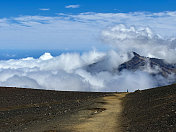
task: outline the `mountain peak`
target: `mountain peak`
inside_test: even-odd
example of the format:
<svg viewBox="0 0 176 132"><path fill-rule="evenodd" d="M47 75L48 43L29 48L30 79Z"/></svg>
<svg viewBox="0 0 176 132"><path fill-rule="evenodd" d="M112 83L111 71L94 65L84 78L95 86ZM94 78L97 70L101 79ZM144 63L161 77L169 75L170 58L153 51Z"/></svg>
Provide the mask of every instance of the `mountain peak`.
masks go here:
<svg viewBox="0 0 176 132"><path fill-rule="evenodd" d="M147 66L151 66L149 67L155 71L157 71L157 74L159 74L165 77L169 75L169 74L176 73L176 64L169 64L164 61L165 60L155 58L151 58L143 56L141 56L135 52L133 52L134 56L132 59L119 65L118 70L119 71L121 71L125 69L128 70L135 71L144 69ZM159 71L155 70L156 67L160 69Z"/></svg>
<svg viewBox="0 0 176 132"><path fill-rule="evenodd" d="M133 52L134 57L135 56L139 56L137 57L141 56L135 52Z"/></svg>

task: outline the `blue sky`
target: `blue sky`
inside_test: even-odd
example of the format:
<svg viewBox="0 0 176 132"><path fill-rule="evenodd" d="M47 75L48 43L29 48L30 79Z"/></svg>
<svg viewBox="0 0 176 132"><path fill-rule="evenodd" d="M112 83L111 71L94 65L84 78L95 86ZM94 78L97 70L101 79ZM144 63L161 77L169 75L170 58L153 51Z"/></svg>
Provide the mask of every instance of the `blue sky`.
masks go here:
<svg viewBox="0 0 176 132"><path fill-rule="evenodd" d="M176 29L175 25L176 21L176 1L174 0L114 0L0 0L0 43L1 49L40 49L83 50L89 50L95 48L102 50L110 48L104 41L103 43L102 31L116 25L123 24L127 26L134 26L138 27L142 26L149 27L156 33L166 36L176 36Z"/></svg>
<svg viewBox="0 0 176 132"><path fill-rule="evenodd" d="M176 10L176 1L174 0L1 0L0 3L0 17L9 17L23 15L44 15L53 16L60 12L61 13L73 13L92 12L110 13L123 12L129 12L144 11L155 12L168 11L172 11ZM66 8L64 7L69 5L80 5L80 7L76 9L70 8ZM38 10L41 9L51 9L47 11Z"/></svg>

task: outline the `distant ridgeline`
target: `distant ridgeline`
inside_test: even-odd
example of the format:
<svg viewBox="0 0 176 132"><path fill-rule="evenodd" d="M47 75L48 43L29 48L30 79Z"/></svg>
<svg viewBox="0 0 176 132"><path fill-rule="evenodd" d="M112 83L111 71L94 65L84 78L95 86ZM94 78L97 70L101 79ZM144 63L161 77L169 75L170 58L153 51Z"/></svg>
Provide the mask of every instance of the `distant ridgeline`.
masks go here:
<svg viewBox="0 0 176 132"><path fill-rule="evenodd" d="M104 71L112 72L114 74L120 74L122 71L127 70L133 72L137 71L141 71L146 72L153 76L157 76L159 75L165 78L169 78L171 75L173 79L173 75L174 77L176 74L176 64L170 64L166 62L162 59L152 58L141 56L138 54L134 52L133 53L133 58L128 61L121 64L117 67L113 67L112 69L108 69L105 64L104 66L105 60L101 60L97 62L87 66L85 68L87 71L93 73L93 74L96 73ZM176 77L175 80L175 81L172 82L176 82Z"/></svg>
<svg viewBox="0 0 176 132"><path fill-rule="evenodd" d="M141 56L138 54L134 52L133 51L134 57L132 59L127 62L126 62L122 64L118 67L118 71L121 71L125 69L133 71L140 70L144 70L146 68L150 68L151 72L151 74L156 75L160 74L161 75L165 77L169 77L167 76L171 74L176 74L176 64L170 64L166 63L163 59L152 58Z"/></svg>

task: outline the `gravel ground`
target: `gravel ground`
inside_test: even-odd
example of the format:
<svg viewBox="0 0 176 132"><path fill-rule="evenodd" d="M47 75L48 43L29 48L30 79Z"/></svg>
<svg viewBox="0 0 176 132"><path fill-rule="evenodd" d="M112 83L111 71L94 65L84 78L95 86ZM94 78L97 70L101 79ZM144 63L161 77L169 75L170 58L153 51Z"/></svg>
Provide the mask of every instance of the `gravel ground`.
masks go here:
<svg viewBox="0 0 176 132"><path fill-rule="evenodd" d="M1 87L0 90L0 131L25 131L29 127L38 123L39 122L47 122L57 117L57 121L60 120L64 120L67 118L69 118L69 114L71 114L91 104L95 98L101 97L112 94L110 93L100 93L78 92L66 92L56 91L36 90L32 89L12 88L7 88Z"/></svg>
<svg viewBox="0 0 176 132"><path fill-rule="evenodd" d="M70 129L66 129L70 123L72 125L81 123L77 119L79 116L79 111L88 111L88 113L82 113L88 119L93 117L92 111L106 111L102 105L107 105L105 101L101 97L107 96L111 96L115 93L100 93L78 92L66 92L56 91L36 90L32 89L12 88L8 88L0 87L0 132L7 132L11 131L14 132L18 132L22 131L29 132L38 130L40 131L53 132L69 130ZM171 85L163 87L150 89L127 94L122 100L123 102L123 109L121 119L120 119L124 132L176 132L176 85ZM57 128L53 128L54 125Z"/></svg>
<svg viewBox="0 0 176 132"><path fill-rule="evenodd" d="M128 94L124 99L123 102L124 107L123 114L123 121L124 131L135 132L176 132L176 84L168 86L163 87L150 89L141 91L137 91L133 93Z"/></svg>

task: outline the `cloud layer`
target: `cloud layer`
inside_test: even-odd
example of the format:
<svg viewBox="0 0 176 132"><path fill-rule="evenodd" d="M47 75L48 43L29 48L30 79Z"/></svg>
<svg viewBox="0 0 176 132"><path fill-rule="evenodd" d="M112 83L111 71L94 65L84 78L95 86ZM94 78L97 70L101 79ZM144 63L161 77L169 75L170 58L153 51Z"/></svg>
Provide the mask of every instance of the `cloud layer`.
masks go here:
<svg viewBox="0 0 176 132"><path fill-rule="evenodd" d="M176 38L175 40L176 32L176 12L164 12L156 13L134 12L132 13L83 13L75 15L71 14L61 14L61 13L54 17L34 16L24 16L13 18L8 18L0 19L0 41L2 45L1 48L18 48L20 47L24 49L32 48L39 49L43 48L48 49L52 48L57 49L89 49L94 46L99 49L104 49L112 45L113 50L106 50L106 52L99 52L95 51L85 52L83 54L75 53L68 53L53 57L50 53L46 53L37 59L30 57L17 60L12 60L0 61L0 86L9 86L48 89L57 90L96 91L127 91L125 90L133 91L137 89L143 89L173 83L176 76L172 75L167 78L160 76L160 75L153 77L150 72L158 72L157 68L153 70L147 66L142 70L138 70L134 72L128 71L123 71L119 73L114 73L113 70L123 63L131 58L130 52L135 51L142 55L150 57L155 57L163 59L170 63L176 63ZM101 61L101 63L92 71L86 70L87 65Z"/></svg>
<svg viewBox="0 0 176 132"><path fill-rule="evenodd" d="M146 66L146 68L142 70L138 70L134 72L125 70L119 73L113 72L113 69L118 67L121 63L128 61L131 57L126 54L122 54L116 51L112 50L107 52L102 52L92 51L84 53L81 55L77 53L66 53L59 56L53 57L50 53L46 53L37 59L30 57L17 60L10 60L0 61L0 86L8 86L28 88L35 88L51 90L74 91L95 91L102 92L115 91L122 92L127 90L132 91L139 89L145 89L167 84L172 83L175 76L171 76L170 78L165 78L159 75L154 77L150 74L153 72L157 72L158 69L151 71L150 67ZM87 70L88 65L99 62L100 62L97 68L96 66L93 71Z"/></svg>
<svg viewBox="0 0 176 132"><path fill-rule="evenodd" d="M172 63L176 63L176 38L168 39L164 38L157 34L153 33L153 31L148 27L142 27L130 26L128 27L122 24L120 24L108 29L103 31L102 34L103 39L106 43L110 44L115 48L122 52L125 52L134 51L144 56L156 58L165 59L167 62Z"/></svg>
<svg viewBox="0 0 176 132"><path fill-rule="evenodd" d="M48 53L46 53L39 58L35 59L31 57L18 60L13 60L1 61L0 64L0 77L1 75L0 84L2 86L14 86L18 87L37 88L47 89L58 90L70 90L89 91L91 87L88 81L87 81L80 76L81 75L76 74L76 69L78 69L83 66L105 55L103 53L93 52L89 52L91 53L86 53L81 56L79 54L73 53L67 54L63 54L57 57L53 57ZM89 59L86 58L89 57Z"/></svg>
<svg viewBox="0 0 176 132"><path fill-rule="evenodd" d="M176 19L176 12L171 12L149 13L143 12L121 13L93 13L87 12L89 13L72 14L68 14L58 13L58 15L53 17L37 16L23 16L12 18L4 18L0 19L0 36L1 48L8 48L10 47L14 49L18 49L20 48L25 49L29 49L33 48L38 49L44 48L46 49L50 48L59 49L70 49L74 50L78 47L83 50L86 49L90 49L95 46L98 49L104 49L108 47L100 41L100 35L101 31L108 28L108 27L112 27L116 25L123 24L127 26L144 27L150 27L155 34L159 34L165 38L168 38L176 36L176 25L175 27Z"/></svg>

